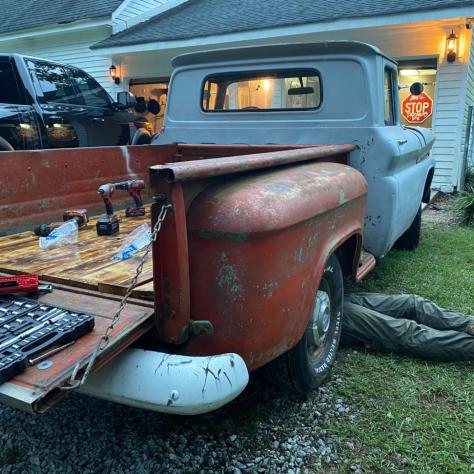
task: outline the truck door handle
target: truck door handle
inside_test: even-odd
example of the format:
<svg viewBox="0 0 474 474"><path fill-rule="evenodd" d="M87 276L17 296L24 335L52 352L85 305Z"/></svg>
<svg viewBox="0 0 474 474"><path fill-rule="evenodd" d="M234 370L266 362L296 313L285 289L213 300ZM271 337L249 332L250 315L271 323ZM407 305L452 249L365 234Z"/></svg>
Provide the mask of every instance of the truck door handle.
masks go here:
<svg viewBox="0 0 474 474"><path fill-rule="evenodd" d="M407 143L407 139L398 139L397 141L399 145L403 145Z"/></svg>
<svg viewBox="0 0 474 474"><path fill-rule="evenodd" d="M94 121L97 122L104 122L104 119L100 117L95 117L91 119Z"/></svg>

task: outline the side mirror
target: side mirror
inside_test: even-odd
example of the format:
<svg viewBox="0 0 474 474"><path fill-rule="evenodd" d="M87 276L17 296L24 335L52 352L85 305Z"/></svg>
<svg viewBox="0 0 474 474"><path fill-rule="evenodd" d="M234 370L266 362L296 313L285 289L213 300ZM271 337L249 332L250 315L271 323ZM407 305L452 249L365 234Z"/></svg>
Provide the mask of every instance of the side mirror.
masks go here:
<svg viewBox="0 0 474 474"><path fill-rule="evenodd" d="M135 106L137 101L136 100L135 96L131 93L126 91L122 91L117 93L117 102L121 105L126 108L130 108Z"/></svg>
<svg viewBox="0 0 474 474"><path fill-rule="evenodd" d="M414 82L410 87L410 93L415 96L417 96L421 94L424 90L424 86L423 84L419 82Z"/></svg>

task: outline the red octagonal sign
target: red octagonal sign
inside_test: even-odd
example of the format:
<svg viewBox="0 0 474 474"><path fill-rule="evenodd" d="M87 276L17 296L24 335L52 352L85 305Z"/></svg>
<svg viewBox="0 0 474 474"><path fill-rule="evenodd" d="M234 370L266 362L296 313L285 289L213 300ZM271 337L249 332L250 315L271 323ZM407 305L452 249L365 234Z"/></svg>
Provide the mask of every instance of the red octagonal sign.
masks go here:
<svg viewBox="0 0 474 474"><path fill-rule="evenodd" d="M417 96L409 94L402 102L402 114L405 119L410 123L420 124L424 122L428 118L432 115L433 105L433 100L427 93L423 92Z"/></svg>

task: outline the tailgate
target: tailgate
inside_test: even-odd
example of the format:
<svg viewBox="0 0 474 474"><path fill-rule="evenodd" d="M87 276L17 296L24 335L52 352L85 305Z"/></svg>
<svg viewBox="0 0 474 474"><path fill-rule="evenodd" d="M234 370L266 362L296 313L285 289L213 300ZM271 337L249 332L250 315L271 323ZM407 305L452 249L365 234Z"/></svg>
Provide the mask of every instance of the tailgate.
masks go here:
<svg viewBox="0 0 474 474"><path fill-rule="evenodd" d="M52 356L48 359L51 363L49 368L43 370L37 365L29 367L26 371L0 386L0 401L9 405L29 412L38 413L44 412L57 401L70 392L61 389L67 382L78 362L82 369L89 359L119 306L120 297L88 290L84 290L62 286L55 286L54 292L39 297L39 302L93 315L95 319L95 326L92 332L79 339L71 346ZM92 370L96 370L109 361L151 328L152 323L153 307L151 303L138 300L130 300L111 334L108 345L100 355Z"/></svg>

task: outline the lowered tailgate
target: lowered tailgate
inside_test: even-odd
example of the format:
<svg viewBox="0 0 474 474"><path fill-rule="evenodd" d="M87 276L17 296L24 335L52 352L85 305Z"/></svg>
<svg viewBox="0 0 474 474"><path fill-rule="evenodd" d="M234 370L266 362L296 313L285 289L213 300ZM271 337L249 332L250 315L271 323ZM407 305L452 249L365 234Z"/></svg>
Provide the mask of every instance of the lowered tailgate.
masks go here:
<svg viewBox="0 0 474 474"><path fill-rule="evenodd" d="M119 306L120 297L84 289L73 288L65 286L55 286L53 293L41 296L38 300L43 304L56 305L77 312L87 313L93 315L95 319L95 326L92 332L80 338L71 346L48 358L49 364L37 364L30 367L24 372L0 386L0 401L9 405L29 412L38 413L44 412L57 401L71 392L62 388L66 386L77 364L83 369L93 352ZM96 370L105 364L149 330L152 324L153 307L151 303L140 300L129 300L130 304L125 307L112 333L108 344L97 359L93 369Z"/></svg>

